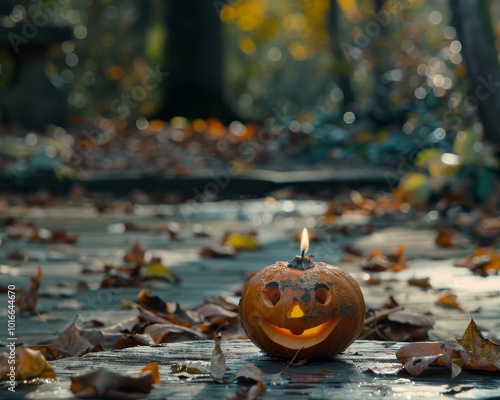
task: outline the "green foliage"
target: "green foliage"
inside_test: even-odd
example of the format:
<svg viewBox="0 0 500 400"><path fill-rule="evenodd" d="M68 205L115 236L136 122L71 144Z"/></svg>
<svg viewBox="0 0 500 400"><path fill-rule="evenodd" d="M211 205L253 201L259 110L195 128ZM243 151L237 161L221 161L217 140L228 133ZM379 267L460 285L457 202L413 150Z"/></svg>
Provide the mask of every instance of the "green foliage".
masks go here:
<svg viewBox="0 0 500 400"><path fill-rule="evenodd" d="M493 147L485 144L480 133L477 129L472 128L465 131L460 131L456 136L453 142L453 154L436 148L422 150L415 158L415 165L418 170L403 176L395 192L411 204L415 205L428 203L433 195L439 198L448 197L453 201L457 201L465 205L470 205L478 203L482 204L492 201L500 187L500 183L498 179L499 163L493 152Z"/></svg>

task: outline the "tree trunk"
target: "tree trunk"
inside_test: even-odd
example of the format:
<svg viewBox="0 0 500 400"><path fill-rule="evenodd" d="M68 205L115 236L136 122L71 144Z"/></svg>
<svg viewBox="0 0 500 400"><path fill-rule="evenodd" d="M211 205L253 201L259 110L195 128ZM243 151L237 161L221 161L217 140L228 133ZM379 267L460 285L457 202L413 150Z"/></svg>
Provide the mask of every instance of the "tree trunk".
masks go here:
<svg viewBox="0 0 500 400"><path fill-rule="evenodd" d="M496 145L500 145L500 127L498 123L498 114L500 110L500 69L498 61L498 52L496 48L494 36L490 18L490 0L450 0L453 22L462 45L462 53L467 70L470 85L469 90L472 97L478 102L478 115L483 125L485 140Z"/></svg>
<svg viewBox="0 0 500 400"><path fill-rule="evenodd" d="M167 4L165 18L168 31L166 54L166 70L169 74L165 80L163 104L155 117L167 120L174 116L183 116L189 118L202 118L215 117L226 123L232 120L236 117L223 99L222 68L222 29L218 11L213 5L211 1L203 0L193 0L189 1L169 0Z"/></svg>
<svg viewBox="0 0 500 400"><path fill-rule="evenodd" d="M355 97L351 85L351 79L352 69L340 46L340 11L336 0L330 0L330 8L327 20L328 20L328 29L330 40L330 45L334 60L335 65L334 70L338 87L342 90L343 94L342 110L340 111L343 113L354 108Z"/></svg>

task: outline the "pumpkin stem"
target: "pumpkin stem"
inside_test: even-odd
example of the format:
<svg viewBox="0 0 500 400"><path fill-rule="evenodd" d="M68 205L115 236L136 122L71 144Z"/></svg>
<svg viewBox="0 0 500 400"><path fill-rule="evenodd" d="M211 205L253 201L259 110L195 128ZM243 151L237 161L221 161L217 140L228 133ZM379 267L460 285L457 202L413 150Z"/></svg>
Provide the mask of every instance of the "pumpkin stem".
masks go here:
<svg viewBox="0 0 500 400"><path fill-rule="evenodd" d="M294 259L289 262L287 266L291 268L293 268L301 270L306 270L314 267L314 263L312 261L310 257L308 257L296 256Z"/></svg>

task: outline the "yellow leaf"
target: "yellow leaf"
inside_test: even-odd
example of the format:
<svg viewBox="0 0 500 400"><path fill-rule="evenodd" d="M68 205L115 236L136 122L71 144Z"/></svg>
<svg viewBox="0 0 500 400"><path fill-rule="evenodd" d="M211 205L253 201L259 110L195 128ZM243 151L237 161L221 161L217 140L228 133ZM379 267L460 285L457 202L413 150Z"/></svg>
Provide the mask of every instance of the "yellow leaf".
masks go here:
<svg viewBox="0 0 500 400"><path fill-rule="evenodd" d="M246 235L236 233L232 233L227 236L225 243L230 245L234 247L235 249L240 250L255 250L259 248L259 246L255 239L255 236L250 234Z"/></svg>
<svg viewBox="0 0 500 400"><path fill-rule="evenodd" d="M429 178L424 174L420 173L412 173L402 178L397 188L397 193L401 198L402 202L407 202L412 205L425 204L428 200L431 194L431 187L429 182Z"/></svg>
<svg viewBox="0 0 500 400"><path fill-rule="evenodd" d="M155 261L143 269L141 273L142 277L147 278L159 278L164 279L170 281L177 281L178 277L167 267L163 265L160 261Z"/></svg>
<svg viewBox="0 0 500 400"><path fill-rule="evenodd" d="M10 380L10 375L11 367L15 367L15 380L26 380L36 378L55 379L56 375L54 371L40 351L22 347L15 350L15 363L9 363L11 359L9 353L0 353L0 380Z"/></svg>

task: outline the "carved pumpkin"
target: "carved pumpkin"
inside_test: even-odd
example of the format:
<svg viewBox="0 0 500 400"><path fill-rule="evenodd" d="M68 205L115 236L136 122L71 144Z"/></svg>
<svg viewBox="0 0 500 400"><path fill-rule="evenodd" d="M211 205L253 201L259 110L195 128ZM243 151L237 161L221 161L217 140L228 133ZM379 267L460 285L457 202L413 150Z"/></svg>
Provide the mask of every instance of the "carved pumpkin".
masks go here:
<svg viewBox="0 0 500 400"><path fill-rule="evenodd" d="M365 314L365 303L361 289L353 277L340 268L322 262L314 263L307 257L296 256L291 262L280 262L266 267L254 274L244 287L240 303L240 314L242 325L248 337L261 349L274 356L291 360L296 354L298 359L308 359L327 358L345 350L358 336L364 324Z"/></svg>

